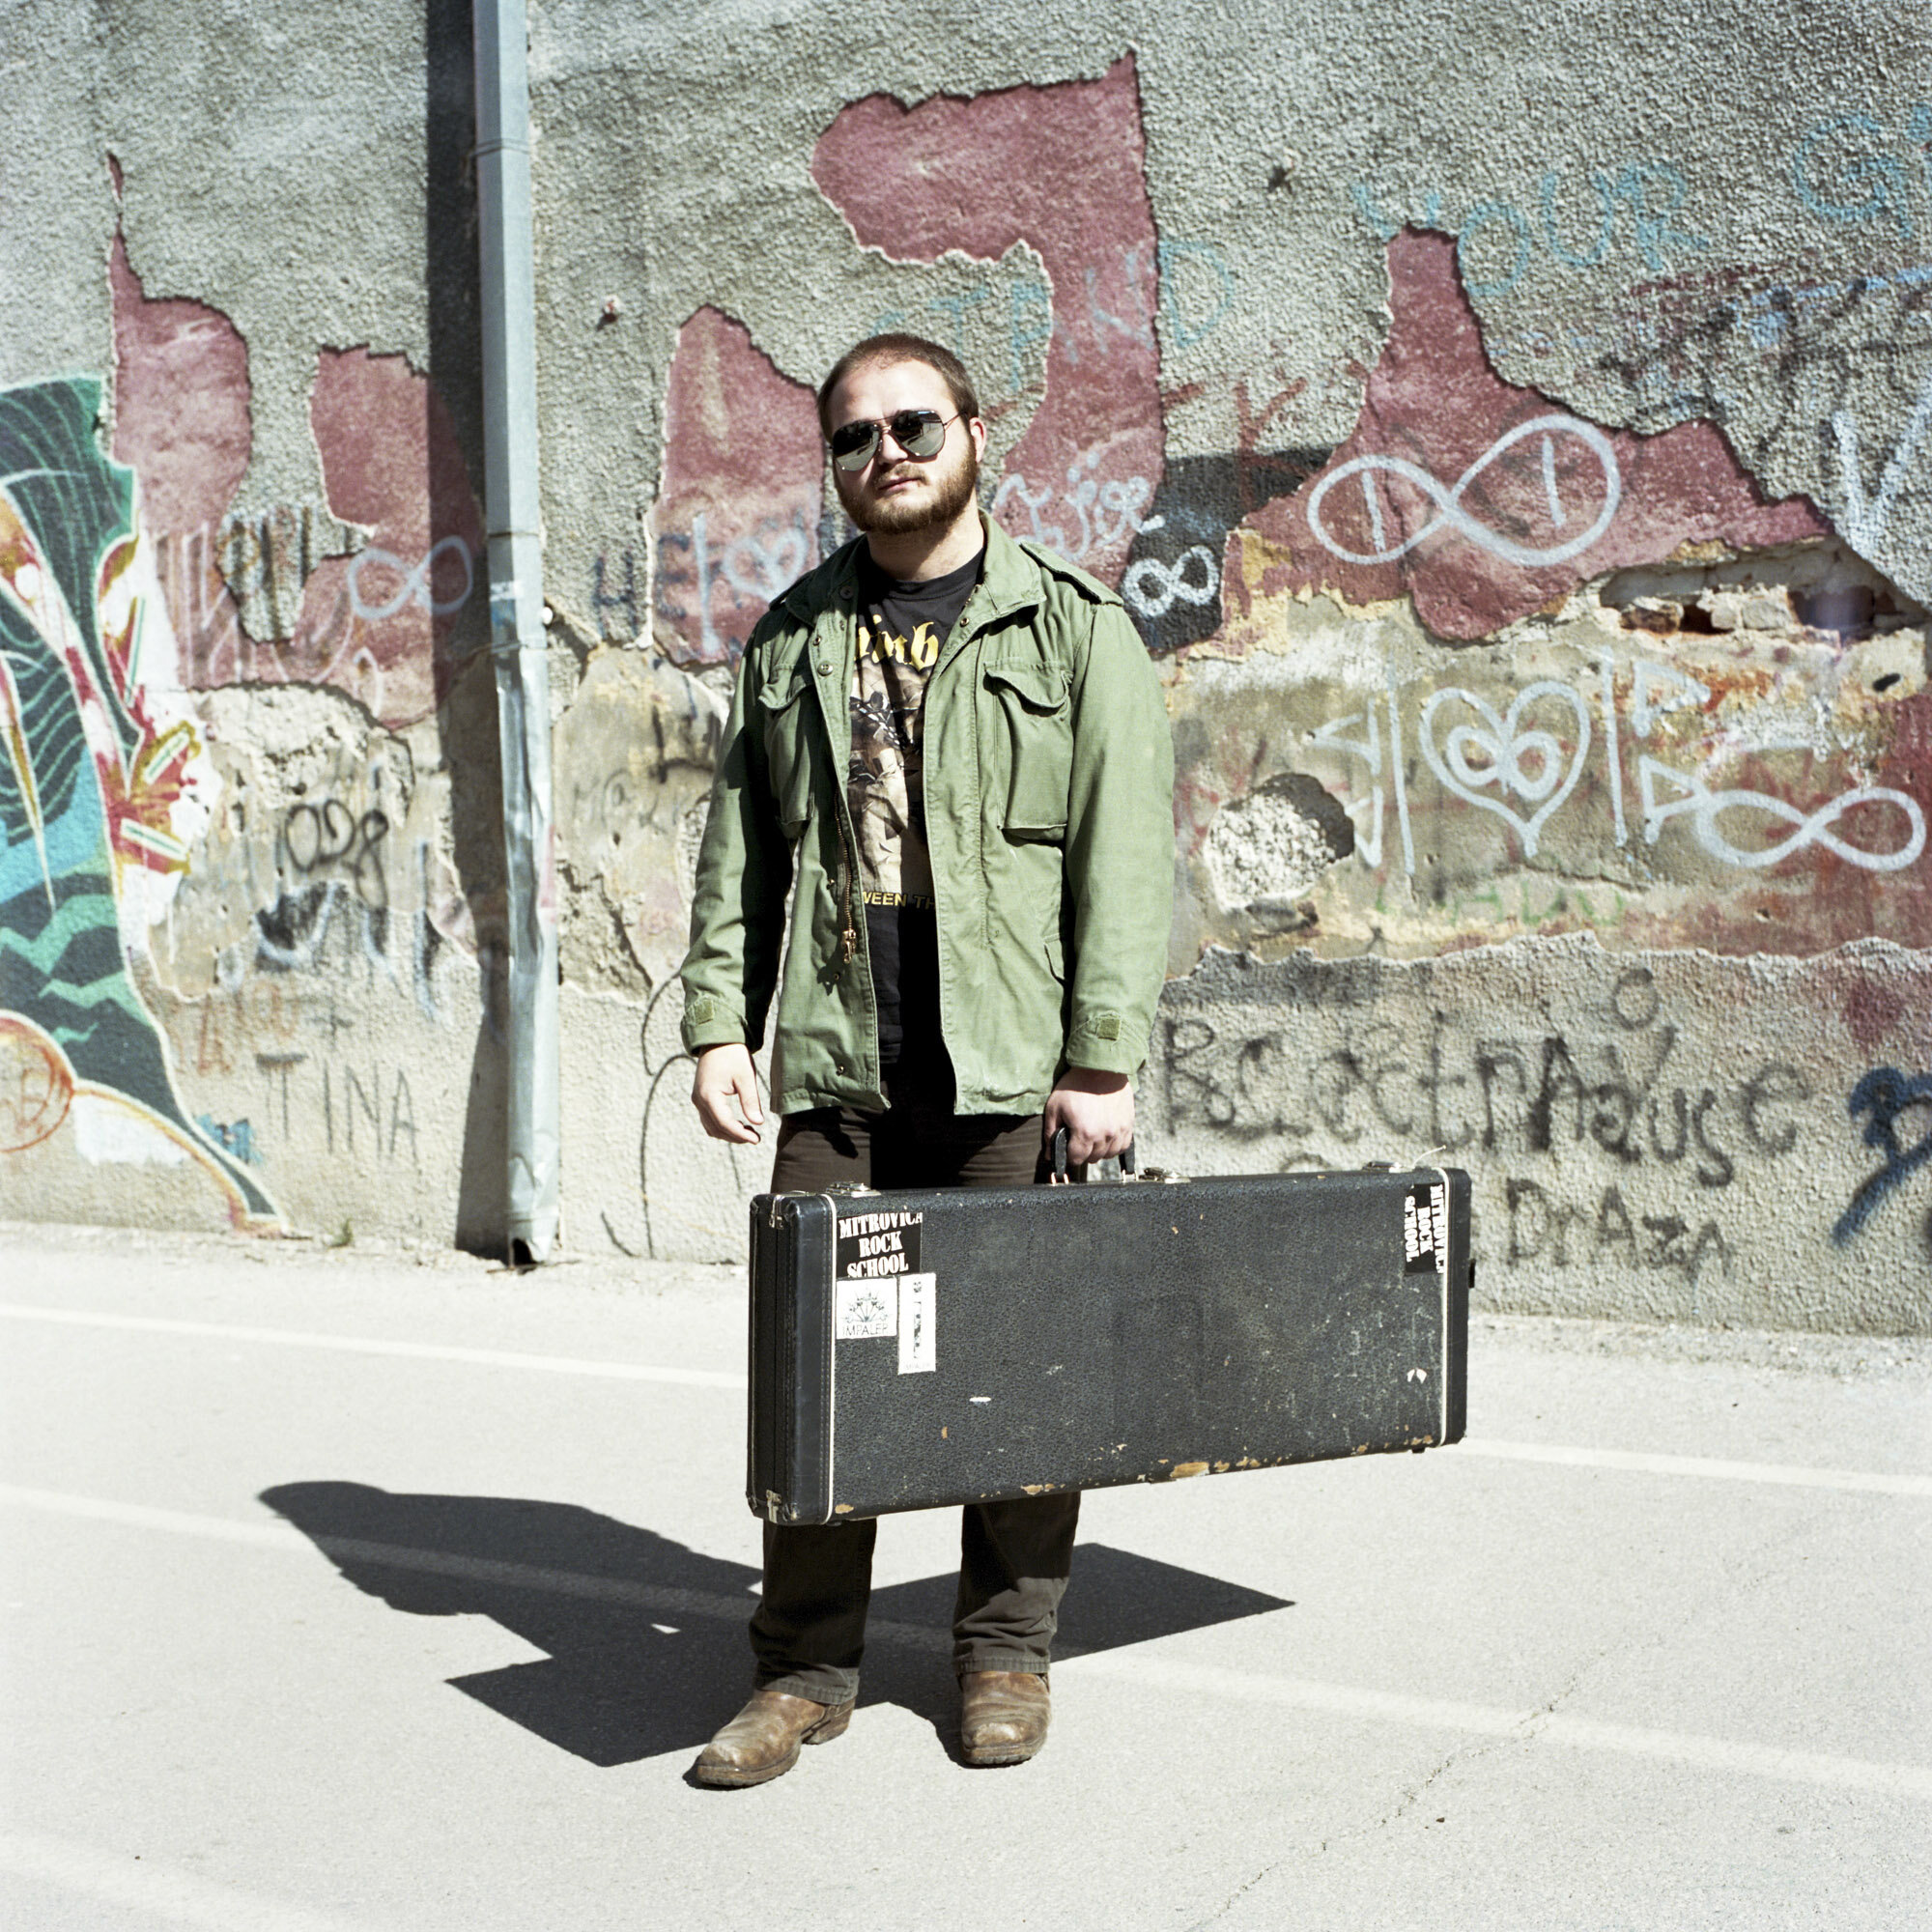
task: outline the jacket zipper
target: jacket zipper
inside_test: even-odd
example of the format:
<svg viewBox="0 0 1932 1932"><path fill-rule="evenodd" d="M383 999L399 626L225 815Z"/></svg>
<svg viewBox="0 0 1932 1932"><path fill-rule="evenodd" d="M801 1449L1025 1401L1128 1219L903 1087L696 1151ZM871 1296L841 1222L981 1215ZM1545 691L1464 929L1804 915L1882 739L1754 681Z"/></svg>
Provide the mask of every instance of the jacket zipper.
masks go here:
<svg viewBox="0 0 1932 1932"><path fill-rule="evenodd" d="M841 949L842 962L849 965L856 956L857 935L854 908L854 883L857 867L856 854L846 840L845 827L840 820L841 868L844 874L842 897L843 929L841 935Z"/></svg>

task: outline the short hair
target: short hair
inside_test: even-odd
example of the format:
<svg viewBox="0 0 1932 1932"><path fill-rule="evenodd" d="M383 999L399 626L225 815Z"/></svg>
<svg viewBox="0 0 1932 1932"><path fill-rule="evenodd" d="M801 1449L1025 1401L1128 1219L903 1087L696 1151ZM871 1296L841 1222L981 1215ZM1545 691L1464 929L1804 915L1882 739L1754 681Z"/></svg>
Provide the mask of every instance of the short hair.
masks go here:
<svg viewBox="0 0 1932 1932"><path fill-rule="evenodd" d="M942 378L960 415L977 419L981 412L971 378L958 357L939 344L907 332L890 331L866 338L847 351L834 366L817 391L817 412L822 435L829 440L833 427L829 417L830 397L840 382L861 367L914 361L925 364Z"/></svg>

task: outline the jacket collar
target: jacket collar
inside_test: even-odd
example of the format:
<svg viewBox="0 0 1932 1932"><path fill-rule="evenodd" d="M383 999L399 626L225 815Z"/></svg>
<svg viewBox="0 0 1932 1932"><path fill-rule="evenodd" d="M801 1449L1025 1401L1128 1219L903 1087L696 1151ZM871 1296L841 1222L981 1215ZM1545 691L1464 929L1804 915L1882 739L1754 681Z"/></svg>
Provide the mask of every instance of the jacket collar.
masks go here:
<svg viewBox="0 0 1932 1932"><path fill-rule="evenodd" d="M973 629L1014 611L1038 606L1042 596L1039 566L1004 529L981 510L980 519L986 541L985 561L980 582L974 591L952 635L961 639ZM828 612L854 609L864 534L849 541L782 594L781 600L801 621L810 624Z"/></svg>

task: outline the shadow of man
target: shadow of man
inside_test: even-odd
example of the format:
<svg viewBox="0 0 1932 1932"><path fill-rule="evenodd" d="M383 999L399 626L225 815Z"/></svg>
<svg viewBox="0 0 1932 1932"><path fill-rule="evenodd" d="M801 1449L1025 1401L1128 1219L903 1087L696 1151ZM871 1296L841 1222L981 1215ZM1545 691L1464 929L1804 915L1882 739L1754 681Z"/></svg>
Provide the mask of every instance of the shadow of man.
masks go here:
<svg viewBox="0 0 1932 1932"><path fill-rule="evenodd" d="M702 1554L661 1535L574 1505L517 1498L393 1493L364 1484L323 1481L277 1486L260 1498L303 1532L355 1587L411 1615L486 1615L547 1655L542 1659L450 1680L455 1688L560 1748L605 1768L701 1746L743 1698L751 1672L745 1627L760 1585L756 1568ZM1067 1658L1292 1606L1288 1601L1106 1546L1081 1545L1055 1654ZM924 1719L950 1747L953 1719L950 1622L956 1578L948 1573L874 1592L862 1704L895 1703Z"/></svg>

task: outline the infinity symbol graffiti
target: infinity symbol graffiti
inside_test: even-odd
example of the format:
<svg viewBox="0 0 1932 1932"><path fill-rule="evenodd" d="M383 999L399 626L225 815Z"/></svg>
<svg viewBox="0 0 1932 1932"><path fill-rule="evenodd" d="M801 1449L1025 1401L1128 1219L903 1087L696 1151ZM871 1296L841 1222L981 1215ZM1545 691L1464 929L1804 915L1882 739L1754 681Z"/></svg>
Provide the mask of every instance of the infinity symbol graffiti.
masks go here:
<svg viewBox="0 0 1932 1932"><path fill-rule="evenodd" d="M462 536L451 534L438 541L414 567L394 554L374 545L356 554L349 566L348 586L352 611L357 618L378 623L397 614L413 602L438 616L453 614L469 600L474 582L470 548ZM401 587L391 599L372 603L362 595L361 582L364 570L374 564L401 576ZM460 560L463 574L461 591L452 599L440 599L435 595L434 577L439 558L451 554Z"/></svg>
<svg viewBox="0 0 1932 1932"><path fill-rule="evenodd" d="M1697 778L1644 756L1638 764L1646 841L1656 844L1663 825L1674 817L1688 815L1699 841L1713 857L1741 867L1765 868L1814 843L1823 846L1847 862L1875 872L1901 869L1919 857L1926 843L1926 819L1918 801L1902 792L1886 787L1865 787L1846 791L1810 814L1773 795L1749 790L1709 791ZM1829 828L1851 810L1865 804L1889 804L1904 811L1909 827L1906 842L1889 853L1851 846ZM1727 839L1716 826L1719 815L1730 810L1756 810L1796 828L1788 838L1758 850L1740 848ZM1659 782L1675 787L1682 795L1667 800L1659 798Z"/></svg>
<svg viewBox="0 0 1932 1932"><path fill-rule="evenodd" d="M1143 557L1131 565L1121 583L1122 596L1130 606L1152 619L1166 614L1177 600L1201 607L1212 603L1219 589L1219 572L1211 548L1198 544L1183 552L1171 567L1152 557ZM1189 578L1190 565L1198 567L1199 582Z"/></svg>
<svg viewBox="0 0 1932 1932"><path fill-rule="evenodd" d="M1620 501L1621 479L1614 450L1607 438L1593 425L1553 413L1522 423L1495 442L1448 489L1428 471L1399 457L1376 454L1356 458L1321 479L1308 500L1307 517L1311 531L1330 552L1346 561L1366 565L1385 563L1400 557L1445 526L1504 561L1533 568L1569 559L1589 549L1608 528ZM1477 478L1516 445L1541 435L1543 480L1552 523L1560 530L1569 521L1557 490L1555 438L1579 441L1601 467L1605 497L1595 519L1581 534L1549 547L1522 545L1477 521L1462 509L1462 500ZM1382 508L1374 478L1378 471L1403 478L1436 506L1437 515L1420 529L1394 545L1386 543ZM1337 484L1359 475L1375 549L1364 553L1348 548L1331 534L1322 519L1322 504Z"/></svg>

